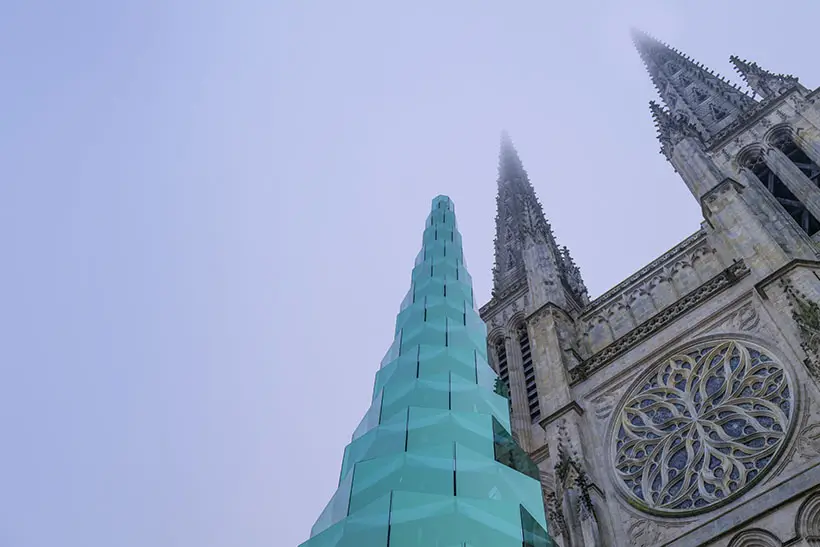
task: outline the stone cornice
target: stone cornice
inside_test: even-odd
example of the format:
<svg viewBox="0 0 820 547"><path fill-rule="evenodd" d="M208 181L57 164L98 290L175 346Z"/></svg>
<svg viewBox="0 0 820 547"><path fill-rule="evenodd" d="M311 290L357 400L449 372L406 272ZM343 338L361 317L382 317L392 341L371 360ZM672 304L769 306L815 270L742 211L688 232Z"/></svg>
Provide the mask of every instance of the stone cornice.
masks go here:
<svg viewBox="0 0 820 547"><path fill-rule="evenodd" d="M523 277L491 298L492 299L479 309L479 314L485 322L491 317L500 309L502 304L508 300L513 296L520 296L518 292L525 292L527 288L527 278Z"/></svg>
<svg viewBox="0 0 820 547"><path fill-rule="evenodd" d="M531 313L527 315L526 320L528 323L534 319L546 314L549 311L555 311L566 317L569 321L574 322L574 320L570 313L565 310L556 304L552 302L547 302L539 308Z"/></svg>
<svg viewBox="0 0 820 547"><path fill-rule="evenodd" d="M713 518L703 520L693 529L676 538L660 544L664 547L681 547L689 545L703 545L709 543L719 535L723 535L738 530L752 520L769 510L783 505L810 490L815 489L820 481L820 463L814 465L760 492L752 497L747 498L743 497L741 502L729 511L720 514Z"/></svg>
<svg viewBox="0 0 820 547"><path fill-rule="evenodd" d="M537 464L549 458L550 454L549 445L545 444L528 454L535 464Z"/></svg>
<svg viewBox="0 0 820 547"><path fill-rule="evenodd" d="M579 415L583 415L584 411L575 401L571 401L550 414L539 421L540 426L545 429L548 425L568 412L573 411Z"/></svg>
<svg viewBox="0 0 820 547"><path fill-rule="evenodd" d="M700 200L701 204L707 201L711 201L713 197L722 193L726 188L730 186L734 186L738 190L742 190L743 186L737 181L729 177L727 177L717 185L705 193L703 195Z"/></svg>
<svg viewBox="0 0 820 547"><path fill-rule="evenodd" d="M570 370L571 385L576 385L615 359L685 314L750 273L749 269L741 260L733 264L696 289L671 304L648 320L605 347L580 364Z"/></svg>
<svg viewBox="0 0 820 547"><path fill-rule="evenodd" d="M699 229L698 231L689 236L674 247L663 254L636 272L620 283L592 301L583 310L581 316L585 316L606 304L608 300L623 292L631 285L637 282L654 270L660 267L675 256L684 252L698 243L707 236L703 229Z"/></svg>

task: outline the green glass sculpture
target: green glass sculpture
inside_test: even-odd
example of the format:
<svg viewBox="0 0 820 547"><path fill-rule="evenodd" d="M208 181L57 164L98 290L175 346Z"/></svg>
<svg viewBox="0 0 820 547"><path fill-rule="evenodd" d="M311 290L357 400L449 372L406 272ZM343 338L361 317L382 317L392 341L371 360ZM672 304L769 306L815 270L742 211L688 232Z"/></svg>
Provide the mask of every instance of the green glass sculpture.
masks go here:
<svg viewBox="0 0 820 547"><path fill-rule="evenodd" d="M422 249L416 258L411 285L396 319L395 338L376 375L372 403L345 450L338 489L312 528L311 538L300 547L551 547L537 468L511 436L507 390L498 389L497 376L486 360L486 329L474 304L471 278L466 269L452 201L446 196L435 197L424 231Z"/></svg>

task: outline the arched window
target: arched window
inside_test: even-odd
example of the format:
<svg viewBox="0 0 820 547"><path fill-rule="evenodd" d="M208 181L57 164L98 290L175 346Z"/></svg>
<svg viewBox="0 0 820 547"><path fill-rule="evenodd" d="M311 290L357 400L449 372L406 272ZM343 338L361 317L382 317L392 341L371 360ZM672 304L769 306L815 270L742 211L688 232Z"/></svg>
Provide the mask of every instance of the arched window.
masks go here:
<svg viewBox="0 0 820 547"><path fill-rule="evenodd" d="M751 529L738 533L729 544L729 547L781 547L782 543L779 539L769 532L759 529Z"/></svg>
<svg viewBox="0 0 820 547"><path fill-rule="evenodd" d="M744 153L738 158L740 164L750 170L760 181L763 185L775 198L786 211L808 235L812 235L820 229L820 223L766 164L763 157L763 151L759 147Z"/></svg>
<svg viewBox="0 0 820 547"><path fill-rule="evenodd" d="M813 162L795 142L789 129L785 128L773 134L770 140L771 144L782 152L810 179L815 185L820 186L820 166Z"/></svg>
<svg viewBox="0 0 820 547"><path fill-rule="evenodd" d="M807 544L811 546L820 545L820 493L816 493L812 495L803 503L798 511L796 522L796 531L799 536L806 540Z"/></svg>
<svg viewBox="0 0 820 547"><path fill-rule="evenodd" d="M533 422L537 422L540 418L541 414L537 390L534 367L531 353L531 349L527 329L525 325L521 325L518 329L518 340L521 352L528 406L530 417Z"/></svg>

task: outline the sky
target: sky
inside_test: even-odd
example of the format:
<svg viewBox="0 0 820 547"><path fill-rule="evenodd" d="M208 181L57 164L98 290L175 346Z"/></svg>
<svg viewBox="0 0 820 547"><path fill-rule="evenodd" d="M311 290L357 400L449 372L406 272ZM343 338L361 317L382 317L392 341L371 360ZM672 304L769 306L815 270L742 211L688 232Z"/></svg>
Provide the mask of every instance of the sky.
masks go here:
<svg viewBox="0 0 820 547"><path fill-rule="evenodd" d="M498 144L501 130L510 132L560 243L569 246L594 297L698 229L702 217L697 204L660 153L646 103L656 94L629 40L629 26L641 27L729 77L731 53L797 76L809 87L820 86L816 55L817 2L714 2L710 0L449 1L141 0L52 2L11 0L0 18L0 249L0 310L0 547L274 547L299 545L335 489L343 449L369 403L375 370L392 340L395 315L406 290L431 199L441 192L453 198L478 301L489 300Z"/></svg>

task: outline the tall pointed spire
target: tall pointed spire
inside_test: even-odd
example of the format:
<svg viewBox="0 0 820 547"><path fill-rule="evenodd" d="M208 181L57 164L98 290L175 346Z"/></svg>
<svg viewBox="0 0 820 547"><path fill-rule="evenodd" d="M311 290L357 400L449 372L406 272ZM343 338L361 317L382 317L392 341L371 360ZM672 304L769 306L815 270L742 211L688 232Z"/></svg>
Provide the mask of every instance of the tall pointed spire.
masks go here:
<svg viewBox="0 0 820 547"><path fill-rule="evenodd" d="M547 221L522 162L508 134L504 131L501 136L499 159L495 251L495 263L493 271L493 293L497 294L527 278L529 270L535 268L551 270L550 275L561 280L567 290L581 306L588 301L585 288L578 269L568 253L562 254L556 242L550 225ZM533 245L544 247L539 264L531 264L532 260L527 258L526 249Z"/></svg>
<svg viewBox="0 0 820 547"><path fill-rule="evenodd" d="M729 60L743 79L756 93L765 99L768 99L779 95L788 89L798 84L798 78L791 75L781 74L775 74L762 68L754 62L743 60L736 56L732 55Z"/></svg>
<svg viewBox="0 0 820 547"><path fill-rule="evenodd" d="M745 93L740 88L668 45L641 31L632 29L633 42L641 57L663 102L674 119L684 118L697 129L704 140L709 140L755 105L754 99Z"/></svg>
<svg viewBox="0 0 820 547"><path fill-rule="evenodd" d="M517 547L554 547L548 533L538 467L512 437L508 399L503 394L505 385L487 362L487 330L474 305L471 278L464 265L461 236L456 227L454 205L447 196L435 197L424 227L421 256L412 273L412 283L396 320L395 338L376 375L371 404L344 451L338 488L311 530L311 538L300 547L476 546Z"/></svg>

